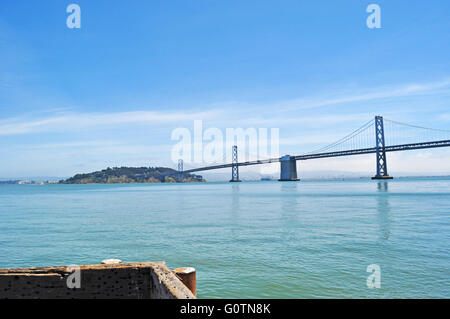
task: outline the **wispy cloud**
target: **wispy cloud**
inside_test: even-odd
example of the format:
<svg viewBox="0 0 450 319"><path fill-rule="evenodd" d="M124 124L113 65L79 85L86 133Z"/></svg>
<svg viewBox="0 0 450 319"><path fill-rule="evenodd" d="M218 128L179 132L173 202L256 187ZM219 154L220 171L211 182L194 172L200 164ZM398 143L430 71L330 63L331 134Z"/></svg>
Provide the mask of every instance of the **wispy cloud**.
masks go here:
<svg viewBox="0 0 450 319"><path fill-rule="evenodd" d="M284 102L278 104L280 110L287 111L291 110L308 109L340 104L364 101L374 101L384 99L395 98L419 95L450 93L450 79L445 79L440 81L428 83L419 83L402 85L393 88L391 87L379 87L372 90L366 90L366 92L362 92L344 95L334 94L336 97L328 98L304 98L296 99Z"/></svg>
<svg viewBox="0 0 450 319"><path fill-rule="evenodd" d="M441 114L439 117L439 119L446 121L450 121L450 113L443 113L445 114Z"/></svg>
<svg viewBox="0 0 450 319"><path fill-rule="evenodd" d="M83 148L95 148L107 146L117 146L115 145L121 146L127 144L124 142L105 140L92 140L90 141L76 141L61 143L56 143L38 144L27 146L28 149L57 149L68 148L72 149Z"/></svg>
<svg viewBox="0 0 450 319"><path fill-rule="evenodd" d="M430 95L435 96L446 93L450 93L450 80L445 79L437 82L404 85L389 89L381 88L367 92L357 92L353 94L346 94L327 93L328 98L310 97L258 105L241 102L215 103L205 107L208 111L189 110L181 111L137 111L102 113L73 113L56 112L51 115L36 117L27 116L12 118L0 119L0 135L14 135L41 132L53 132L104 127L114 127L129 124L136 124L156 126L169 123L177 126L187 122L199 119L227 127L239 125L244 126L255 126L268 125L272 127L286 125L293 123L315 123L323 125L340 123L359 120L365 121L375 114L370 113L332 114L302 116L298 113L292 113L292 111L306 110L340 104L346 104L363 101L374 101L418 95Z"/></svg>
<svg viewBox="0 0 450 319"><path fill-rule="evenodd" d="M56 115L50 117L38 119L16 118L4 119L0 121L0 135L12 135L32 133L36 132L65 131L83 128L110 126L115 126L125 124L143 124L156 126L161 124L185 122L205 118L203 119L215 118L220 115L218 111L192 112L163 112L141 111L135 111L131 112L99 113L75 113Z"/></svg>
<svg viewBox="0 0 450 319"><path fill-rule="evenodd" d="M342 115L332 114L334 115L308 116L295 116L285 117L281 116L265 117L251 117L241 121L250 124L254 126L258 126L263 125L272 127L292 124L301 125L306 125L323 126L346 122L355 121L362 122L360 123L366 122L372 118L376 114L370 113L357 113L349 115L347 114Z"/></svg>

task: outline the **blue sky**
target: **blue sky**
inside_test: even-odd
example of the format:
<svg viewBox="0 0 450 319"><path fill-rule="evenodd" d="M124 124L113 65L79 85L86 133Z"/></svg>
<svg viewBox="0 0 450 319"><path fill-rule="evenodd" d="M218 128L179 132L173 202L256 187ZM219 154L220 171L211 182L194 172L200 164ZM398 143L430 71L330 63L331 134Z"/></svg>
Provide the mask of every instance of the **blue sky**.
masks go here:
<svg viewBox="0 0 450 319"><path fill-rule="evenodd" d="M1 1L0 7L0 177L47 176L68 176L112 166L177 166L170 160L170 151L175 142L170 139L172 129L179 127L192 128L194 119L203 120L204 127L269 127L280 128L280 153L300 154L332 142L360 126L377 114L401 121L450 130L450 2L442 0L429 3L422 1L169 1L48 1ZM446 150L392 154L390 166L394 172L410 171L450 173L450 153ZM346 170L373 171L374 159L370 156L308 163L304 170L339 170L345 162ZM368 29L366 7L373 2L381 7L382 29ZM81 6L81 29L68 29L66 8L71 2Z"/></svg>

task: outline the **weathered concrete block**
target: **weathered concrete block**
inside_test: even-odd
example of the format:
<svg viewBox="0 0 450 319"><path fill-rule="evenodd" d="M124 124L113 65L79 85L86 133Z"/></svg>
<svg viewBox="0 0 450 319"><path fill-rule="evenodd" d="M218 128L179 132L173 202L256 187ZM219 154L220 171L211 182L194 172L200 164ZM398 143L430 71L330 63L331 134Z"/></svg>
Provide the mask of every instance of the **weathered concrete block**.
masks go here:
<svg viewBox="0 0 450 319"><path fill-rule="evenodd" d="M0 269L0 298L23 299L41 298L46 299L90 299L94 298L103 299L115 298L140 299L190 299L196 297L163 262L144 262L142 263L129 263L71 266L12 269ZM78 270L79 280L74 277Z"/></svg>

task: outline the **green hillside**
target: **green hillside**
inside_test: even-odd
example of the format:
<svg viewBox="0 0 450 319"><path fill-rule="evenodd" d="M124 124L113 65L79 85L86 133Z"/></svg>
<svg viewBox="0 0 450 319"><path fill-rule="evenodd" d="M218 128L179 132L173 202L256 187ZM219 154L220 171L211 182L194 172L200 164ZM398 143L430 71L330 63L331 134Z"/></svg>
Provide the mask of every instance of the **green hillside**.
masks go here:
<svg viewBox="0 0 450 319"><path fill-rule="evenodd" d="M169 183L176 182L177 178L177 171L171 168L159 167L142 167L138 168L128 167L115 167L113 168L109 168L99 171L83 174L77 174L74 176L65 180L62 180L58 183L65 184L90 184L103 183L107 184L118 183ZM183 178L183 182L204 182L203 178L199 175L187 174Z"/></svg>

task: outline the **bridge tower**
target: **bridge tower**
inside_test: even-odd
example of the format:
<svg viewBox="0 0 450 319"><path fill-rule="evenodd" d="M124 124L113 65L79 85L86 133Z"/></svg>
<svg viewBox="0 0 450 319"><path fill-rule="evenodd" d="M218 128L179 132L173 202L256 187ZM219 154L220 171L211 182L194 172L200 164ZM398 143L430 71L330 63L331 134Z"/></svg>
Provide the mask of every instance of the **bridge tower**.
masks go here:
<svg viewBox="0 0 450 319"><path fill-rule="evenodd" d="M280 173L280 177L279 181L300 181L297 177L297 170L296 161L294 156L286 155L280 158L281 168Z"/></svg>
<svg viewBox="0 0 450 319"><path fill-rule="evenodd" d="M232 148L232 180L231 178L230 182L241 182L241 180L239 180L239 176L238 159L238 150L236 145L235 144Z"/></svg>
<svg viewBox="0 0 450 319"><path fill-rule="evenodd" d="M376 151L377 171L376 175L371 179L376 180L382 180L391 179L394 177L389 176L387 169L387 164L385 148L385 144L384 125L382 116L376 116L375 119L376 146Z"/></svg>
<svg viewBox="0 0 450 319"><path fill-rule="evenodd" d="M183 161L184 160L180 159L178 161L178 171L177 182L179 182L179 183L183 182Z"/></svg>

